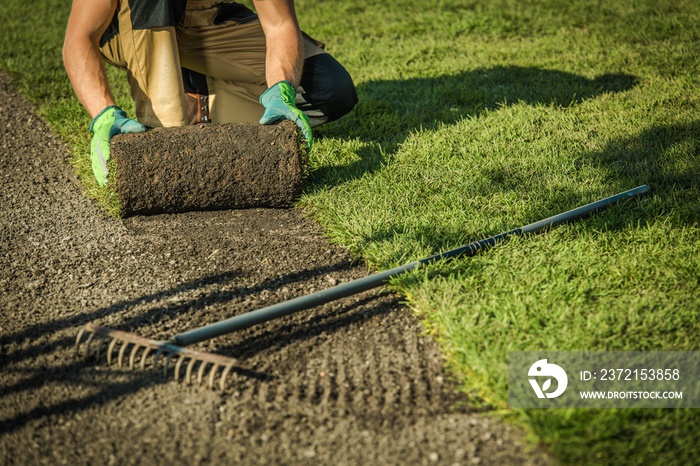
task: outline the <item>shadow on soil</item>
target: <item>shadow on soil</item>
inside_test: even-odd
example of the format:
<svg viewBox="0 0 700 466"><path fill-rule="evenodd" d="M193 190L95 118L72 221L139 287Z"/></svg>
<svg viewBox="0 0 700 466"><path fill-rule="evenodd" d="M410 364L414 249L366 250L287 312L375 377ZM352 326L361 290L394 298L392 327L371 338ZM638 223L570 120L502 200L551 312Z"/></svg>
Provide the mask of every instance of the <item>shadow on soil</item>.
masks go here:
<svg viewBox="0 0 700 466"><path fill-rule="evenodd" d="M357 152L361 160L346 166L321 167L312 172L312 184L308 189L313 190L314 186L337 185L360 177L367 172L373 172L381 166L385 154L393 154L410 133L419 129L432 129L441 124L453 124L465 118L477 116L487 111L522 102L532 105L545 105L569 107L603 94L628 91L638 84L638 77L626 74L606 74L592 79L566 72L533 67L499 66L432 78L413 78L404 80L372 81L358 85L359 103L351 113L339 121L317 130L320 137L324 135L347 139L359 139L366 145Z"/></svg>
<svg viewBox="0 0 700 466"><path fill-rule="evenodd" d="M32 421L53 416L84 411L96 405L100 405L112 399L118 399L126 395L138 392L142 389L163 382L162 377L153 373L119 371L118 375L122 380L125 376L127 381L107 382L100 378L91 383L82 375L86 368L84 362L77 361L50 368L50 372L43 368L31 370L32 375L14 386L2 389L0 395L5 396L13 392L35 389L52 383L58 386L76 386L76 391L86 385L97 388L96 392L89 395L78 396L52 405L41 405L5 419L0 419L0 436L21 428Z"/></svg>
<svg viewBox="0 0 700 466"><path fill-rule="evenodd" d="M289 274L265 280L253 286L241 286L226 290L214 290L193 299L184 299L178 302L164 305L157 305L130 318L125 319L119 326L121 330L134 331L146 323L151 324L186 313L191 313L213 304L222 304L256 295L265 290L270 290L314 277L349 269L352 264L334 265ZM31 326L19 332L0 337L0 347L22 342L28 339L36 340L41 336L54 334L63 329L75 328L100 319L125 312L135 307L156 304L185 293L227 283L243 274L239 271L231 271L223 273L207 276L170 289L119 302L104 308ZM17 351L10 351L0 363L0 368L28 358L34 358L50 349L73 346L75 341L69 337L53 341L49 348L44 344L39 344Z"/></svg>
<svg viewBox="0 0 700 466"><path fill-rule="evenodd" d="M27 359L33 360L42 355L63 351L63 358L75 343L74 337L59 336L48 342L37 343L14 351L10 349L0 364L7 371L21 377L20 381L0 387L0 398L16 392L38 389L53 382L65 386L88 386L99 391L93 394L80 396L54 405L37 407L0 421L0 435L16 430L36 419L82 411L151 386L169 381L160 374L149 371L121 369L102 371L96 376L89 362L75 359L67 363L37 368L14 367L8 370L7 366ZM309 317L302 326L297 322L282 321L282 325L272 329L264 329L244 338L238 343L217 349L217 353L243 359L272 348L278 350L295 342L312 338L322 334L331 334L352 323L390 312L393 308L385 303L377 306L368 306L377 296L368 296L355 303ZM270 279L250 287L237 287L231 290L221 291L214 290L194 299L186 299L174 305L157 305L123 321L119 327L133 331L144 325L152 325L158 321L184 313L189 313L215 303L223 304L307 279L351 268L351 263L316 268ZM53 320L1 338L0 346L10 347L27 340L64 331L139 306L160 302L180 294L226 283L242 275L238 270L204 277L171 289L119 302L113 305L76 316ZM245 379L253 379L263 382L273 381L276 376L242 367L234 367L231 372ZM110 382L109 378L121 379Z"/></svg>
<svg viewBox="0 0 700 466"><path fill-rule="evenodd" d="M323 334L329 335L351 324L361 320L367 320L373 317L390 313L394 307L381 303L377 305L370 305L377 300L377 296L368 296L348 306L342 306L334 310L315 315L307 320L301 325L297 323L287 323L273 329L263 331L242 340L234 345L223 347L219 351L224 354L239 358L250 357L258 353L271 348L280 349L300 340L306 340Z"/></svg>

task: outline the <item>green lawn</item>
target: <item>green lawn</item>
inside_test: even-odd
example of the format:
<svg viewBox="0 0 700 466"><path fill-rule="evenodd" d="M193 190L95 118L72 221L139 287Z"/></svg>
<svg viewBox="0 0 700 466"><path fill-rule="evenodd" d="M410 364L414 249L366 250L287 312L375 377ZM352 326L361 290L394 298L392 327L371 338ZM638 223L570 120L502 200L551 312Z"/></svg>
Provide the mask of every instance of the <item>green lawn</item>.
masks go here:
<svg viewBox="0 0 700 466"><path fill-rule="evenodd" d="M696 410L507 410L506 352L512 350L698 350L700 345L700 51L700 3L692 1L646 0L610 2L545 0L424 2L403 0L372 5L344 0L332 2L301 0L296 5L303 29L323 42L354 76L361 102L349 117L316 130L311 184L299 205L319 221L332 240L342 244L379 270L452 248L645 183L651 185L652 194L614 207L587 220L556 228L545 234L508 241L476 257L436 264L392 283L441 343L449 366L476 402L527 426L534 439L544 442L561 462L575 464L692 464L700 439L700 413ZM85 170L89 120L72 94L59 60L69 0L4 1L0 6L0 68L16 73L16 82L39 106L39 112L75 149L77 170ZM40 37L23 23L25 17L43 17ZM120 103L130 110L128 91L121 78L117 92Z"/></svg>

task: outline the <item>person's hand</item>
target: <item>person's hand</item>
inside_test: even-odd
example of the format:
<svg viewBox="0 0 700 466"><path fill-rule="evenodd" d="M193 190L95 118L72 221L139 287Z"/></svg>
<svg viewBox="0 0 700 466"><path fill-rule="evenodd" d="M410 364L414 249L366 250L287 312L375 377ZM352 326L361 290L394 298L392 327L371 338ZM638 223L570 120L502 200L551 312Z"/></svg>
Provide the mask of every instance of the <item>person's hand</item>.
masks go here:
<svg viewBox="0 0 700 466"><path fill-rule="evenodd" d="M290 82L286 81L280 81L266 90L260 97L260 102L266 109L260 121L261 124L269 125L287 119L293 121L300 129L307 142L310 150L313 142L312 131L308 117L300 110L296 107L295 102L296 91Z"/></svg>
<svg viewBox="0 0 700 466"><path fill-rule="evenodd" d="M118 134L129 133L137 133L146 131L146 127L134 120L127 118L126 114L123 110L116 106L109 106L102 110L92 121L90 126L90 130L93 134L91 145L91 159L93 172L99 185L104 186L107 184L107 176L108 172L107 163L110 157L110 141L112 137Z"/></svg>

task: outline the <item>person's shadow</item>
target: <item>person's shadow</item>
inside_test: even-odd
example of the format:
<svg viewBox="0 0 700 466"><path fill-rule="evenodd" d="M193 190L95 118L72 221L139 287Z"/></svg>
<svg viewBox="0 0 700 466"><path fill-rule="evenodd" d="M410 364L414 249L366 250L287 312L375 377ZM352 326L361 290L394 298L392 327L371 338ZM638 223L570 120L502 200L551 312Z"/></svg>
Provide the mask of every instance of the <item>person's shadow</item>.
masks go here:
<svg viewBox="0 0 700 466"><path fill-rule="evenodd" d="M639 78L626 74L605 74L592 79L566 72L532 67L499 66L438 77L372 81L359 84L357 88L360 101L353 111L341 120L315 130L317 137L335 137L343 139L359 139L363 144L357 152L360 160L344 166L321 166L312 171L311 191L316 186L336 185L357 178L380 167L385 154L394 153L399 145L410 133L419 129L433 129L442 124L452 124L464 118L477 116L487 111L522 102L532 105L572 106L605 93L624 92L636 86Z"/></svg>
<svg viewBox="0 0 700 466"><path fill-rule="evenodd" d="M607 74L591 79L566 72L529 67L495 67L433 78L413 78L405 80L368 82L357 86L361 101L353 112L340 121L322 128L328 137L360 141L352 147L358 157L351 163L321 166L312 173L311 190L338 185L379 169L409 135L419 129L432 130L442 125L454 124L464 118L476 117L490 110L520 103L536 106L571 107L603 94L628 91L640 83L637 77L625 74ZM653 190L644 208L639 208L635 218L641 222L653 221L660 213L670 209L674 213L666 219L670 225L696 224L700 218L700 122L680 120L666 125L650 125L627 137L611 141L598 150L571 154L575 170L592 170L603 174L610 195L647 183ZM424 229L412 226L409 231L397 231L393 225L376 231L366 241L386 240L398 234L414 236L417 243L424 242L435 245L437 251L454 245L455 239L465 235L461 228L442 230L431 224ZM556 213L564 206L576 206L581 200L581 190L559 187L550 191L548 205L532 204L524 217L528 221L538 220L544 210ZM485 170L483 183L519 195L527 195L528 183L519 183L521 176L516 172ZM630 219L624 216L608 216L600 223L599 228L625 228Z"/></svg>

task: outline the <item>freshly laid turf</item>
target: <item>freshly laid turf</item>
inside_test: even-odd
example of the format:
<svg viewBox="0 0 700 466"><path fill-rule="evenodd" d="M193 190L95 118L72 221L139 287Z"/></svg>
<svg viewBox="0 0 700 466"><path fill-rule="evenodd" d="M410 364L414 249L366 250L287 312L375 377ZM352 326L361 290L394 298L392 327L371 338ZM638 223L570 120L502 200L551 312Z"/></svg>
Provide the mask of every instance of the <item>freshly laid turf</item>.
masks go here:
<svg viewBox="0 0 700 466"><path fill-rule="evenodd" d="M428 9L411 1L326 11L328 22L315 24L319 36L328 41L358 81L361 104L346 120L320 131L327 136L315 147L316 185L304 202L337 241L350 247L379 269L445 250L648 182L652 189L650 196L617 206L590 219L553 230L541 236L515 239L473 258L441 264L394 283L443 344L449 364L462 380L464 391L498 409L507 407L506 355L508 350L697 350L699 345L700 281L700 122L698 81L700 46L700 6L690 2L442 2ZM700 416L696 410L530 410L517 413L562 462L576 464L692 464L700 438ZM310 16L323 6L315 4L307 7Z"/></svg>
<svg viewBox="0 0 700 466"><path fill-rule="evenodd" d="M316 131L317 141L311 154L312 183L300 204L323 225L330 237L381 270L509 229L642 184L650 184L652 192L644 198L626 202L583 221L554 229L543 235L513 239L475 257L438 264L404 277L393 284L443 345L447 361L473 399L519 420L565 464L692 464L700 438L700 415L697 410L506 410L506 353L513 350L698 350L700 341L700 79L700 3L689 1L649 0L610 2L541 0L511 1L444 1L429 3L412 0L372 3L296 1L302 28L321 41L352 72L361 102L349 116ZM9 0L1 3L0 68L14 72L23 90L40 105L40 114L76 149L75 165L87 181L88 119L73 96L59 60L68 0L21 1ZM41 37L25 26L27 16L44 18ZM127 86L114 88L122 105L131 113ZM120 73L110 70L114 83Z"/></svg>

